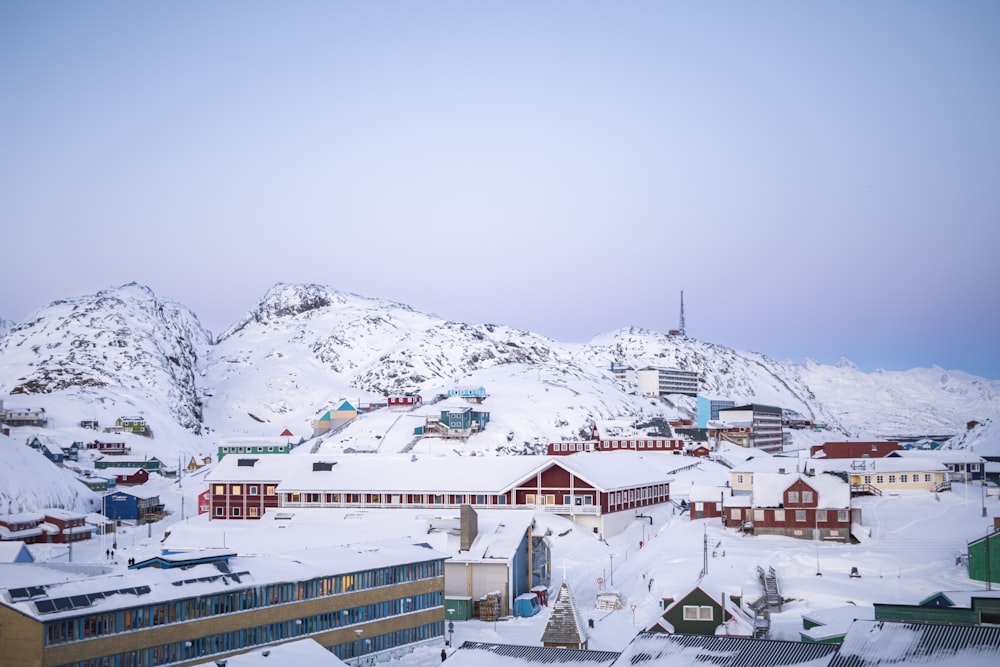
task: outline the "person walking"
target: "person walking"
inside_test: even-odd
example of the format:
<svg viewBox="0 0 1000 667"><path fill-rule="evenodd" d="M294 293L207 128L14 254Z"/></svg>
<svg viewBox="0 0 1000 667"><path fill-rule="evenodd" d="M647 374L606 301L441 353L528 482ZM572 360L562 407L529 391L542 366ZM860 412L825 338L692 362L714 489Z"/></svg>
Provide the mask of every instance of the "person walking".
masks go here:
<svg viewBox="0 0 1000 667"><path fill-rule="evenodd" d="M441 653L441 661L444 662L447 658L447 656L446 649L442 648Z"/></svg>

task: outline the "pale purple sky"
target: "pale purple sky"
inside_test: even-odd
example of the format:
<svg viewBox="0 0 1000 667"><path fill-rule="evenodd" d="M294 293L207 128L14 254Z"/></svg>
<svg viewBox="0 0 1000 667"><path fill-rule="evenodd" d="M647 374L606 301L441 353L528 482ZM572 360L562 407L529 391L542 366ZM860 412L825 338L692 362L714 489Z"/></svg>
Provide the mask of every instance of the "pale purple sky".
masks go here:
<svg viewBox="0 0 1000 667"><path fill-rule="evenodd" d="M685 291L688 332L695 337L784 359L834 363L843 355L867 370L939 365L1000 380L1000 261L1000 2L866 2L326 2L4 3L0 7L0 212L7 286L0 294L0 317L18 321L49 302L136 280L191 308L217 334L254 306L273 283L312 283L402 302L456 321L502 323L573 342L628 325L663 331L678 325L678 292Z"/></svg>

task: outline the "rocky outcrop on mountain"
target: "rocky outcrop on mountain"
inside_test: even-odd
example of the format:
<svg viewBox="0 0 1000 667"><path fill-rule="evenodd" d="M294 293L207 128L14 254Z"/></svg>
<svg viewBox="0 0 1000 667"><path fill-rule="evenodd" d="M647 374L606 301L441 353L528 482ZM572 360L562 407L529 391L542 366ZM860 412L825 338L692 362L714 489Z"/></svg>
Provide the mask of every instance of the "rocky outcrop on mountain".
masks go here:
<svg viewBox="0 0 1000 667"><path fill-rule="evenodd" d="M179 304L161 300L147 287L133 283L87 296L53 302L10 330L0 342L0 358L8 372L0 381L0 391L11 394L46 394L71 389L84 388L96 391L106 387L116 387L135 394L139 398L165 404L179 424L195 432L201 429L201 410L195 378L197 369L210 344L210 337L190 310Z"/></svg>

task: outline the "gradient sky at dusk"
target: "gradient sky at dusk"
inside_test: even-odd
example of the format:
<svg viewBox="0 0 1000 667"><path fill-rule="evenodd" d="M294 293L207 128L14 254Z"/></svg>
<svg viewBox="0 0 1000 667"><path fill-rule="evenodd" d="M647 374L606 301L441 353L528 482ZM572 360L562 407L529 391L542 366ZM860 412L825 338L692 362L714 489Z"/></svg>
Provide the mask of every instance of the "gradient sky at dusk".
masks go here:
<svg viewBox="0 0 1000 667"><path fill-rule="evenodd" d="M457 321L502 323L572 342L629 325L662 331L678 326L678 292L684 290L690 336L793 361L850 359L864 370L940 365L1000 380L1000 37L1000 2L866 2L89 2L3 3L0 7L0 202L6 286L0 293L0 318L19 321L51 301L134 281L193 309L216 334L233 323L276 282L314 283L399 302Z"/></svg>

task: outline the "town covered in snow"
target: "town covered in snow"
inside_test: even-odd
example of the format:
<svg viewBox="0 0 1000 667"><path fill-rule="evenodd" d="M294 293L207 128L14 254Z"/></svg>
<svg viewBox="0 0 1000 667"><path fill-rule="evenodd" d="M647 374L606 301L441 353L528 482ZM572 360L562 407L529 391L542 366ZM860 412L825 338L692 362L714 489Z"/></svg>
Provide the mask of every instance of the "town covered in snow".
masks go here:
<svg viewBox="0 0 1000 667"><path fill-rule="evenodd" d="M454 323L393 303L310 285L276 285L241 321L214 338L189 310L134 284L52 304L4 332L0 345L0 664L19 666L296 665L587 665L996 665L1000 658L1000 437L1000 382L938 368L864 374L845 360L837 366L785 362L695 339L681 329L662 334L632 328L609 332L585 344L565 344L505 326Z"/></svg>

